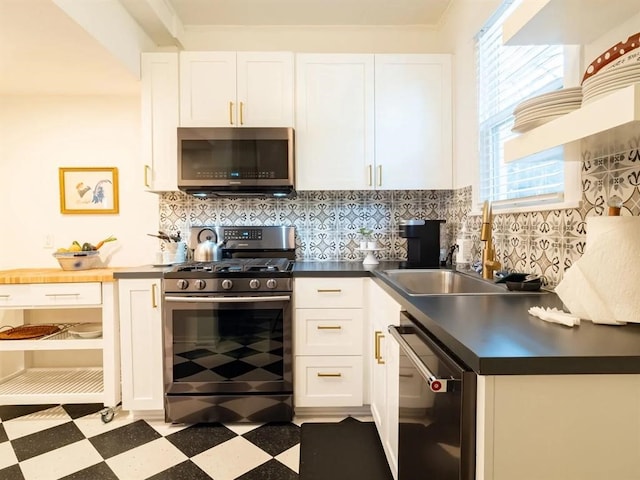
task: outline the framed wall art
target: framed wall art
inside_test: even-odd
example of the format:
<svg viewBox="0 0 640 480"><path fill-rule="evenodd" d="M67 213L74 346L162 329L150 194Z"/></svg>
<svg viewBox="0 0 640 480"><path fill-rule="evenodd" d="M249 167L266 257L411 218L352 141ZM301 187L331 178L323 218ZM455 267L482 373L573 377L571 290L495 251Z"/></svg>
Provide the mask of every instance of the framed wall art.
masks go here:
<svg viewBox="0 0 640 480"><path fill-rule="evenodd" d="M118 189L118 170L114 167L59 167L60 203L61 213L66 214L117 214L119 210Z"/></svg>

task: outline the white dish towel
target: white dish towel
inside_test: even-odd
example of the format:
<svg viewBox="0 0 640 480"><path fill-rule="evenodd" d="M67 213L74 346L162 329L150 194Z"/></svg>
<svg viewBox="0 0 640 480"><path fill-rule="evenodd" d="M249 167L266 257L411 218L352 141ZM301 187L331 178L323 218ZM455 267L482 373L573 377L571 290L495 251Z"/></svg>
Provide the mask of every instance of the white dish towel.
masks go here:
<svg viewBox="0 0 640 480"><path fill-rule="evenodd" d="M561 324L567 326L572 327L580 324L580 318L555 308L531 307L528 311L530 314L548 322Z"/></svg>

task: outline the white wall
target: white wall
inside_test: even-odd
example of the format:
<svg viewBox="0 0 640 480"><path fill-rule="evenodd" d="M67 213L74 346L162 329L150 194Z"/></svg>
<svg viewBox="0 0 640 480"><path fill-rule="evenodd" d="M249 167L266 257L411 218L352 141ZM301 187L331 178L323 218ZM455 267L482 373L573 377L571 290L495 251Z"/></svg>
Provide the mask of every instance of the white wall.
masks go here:
<svg viewBox="0 0 640 480"><path fill-rule="evenodd" d="M95 243L113 233L119 241L103 246L103 259L110 255L109 266L131 266L152 263L157 242L144 233L156 231L159 223L158 197L143 190L143 171L140 156L140 97L132 96L0 96L0 216L3 228L0 237L0 268L41 267L58 268L57 262L52 256L54 249L43 249L45 235L53 236L55 247L67 247L73 240ZM119 214L86 215L60 213L58 167L117 167L119 172Z"/></svg>
<svg viewBox="0 0 640 480"><path fill-rule="evenodd" d="M336 26L319 27L303 26L266 26L262 27L221 26L217 27L189 27L184 29L184 50L274 51L288 51L314 53L448 53L437 51L438 30L434 28L415 26L396 27Z"/></svg>
<svg viewBox="0 0 640 480"><path fill-rule="evenodd" d="M500 4L502 0L456 0L446 13L439 38L442 43L441 48L450 48L454 55L453 62L454 121L453 132L454 142L453 149L454 167L453 178L453 185L455 189L475 184L478 173L477 91L475 83L475 36L480 29Z"/></svg>

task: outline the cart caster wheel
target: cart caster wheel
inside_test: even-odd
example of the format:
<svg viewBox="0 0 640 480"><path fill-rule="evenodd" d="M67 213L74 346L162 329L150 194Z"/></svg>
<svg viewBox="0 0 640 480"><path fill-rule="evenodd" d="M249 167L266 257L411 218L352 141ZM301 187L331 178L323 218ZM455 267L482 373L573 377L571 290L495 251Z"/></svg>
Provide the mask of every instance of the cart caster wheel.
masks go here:
<svg viewBox="0 0 640 480"><path fill-rule="evenodd" d="M101 411L101 419L103 423L108 423L112 421L114 417L115 413L113 409L112 408L108 408Z"/></svg>

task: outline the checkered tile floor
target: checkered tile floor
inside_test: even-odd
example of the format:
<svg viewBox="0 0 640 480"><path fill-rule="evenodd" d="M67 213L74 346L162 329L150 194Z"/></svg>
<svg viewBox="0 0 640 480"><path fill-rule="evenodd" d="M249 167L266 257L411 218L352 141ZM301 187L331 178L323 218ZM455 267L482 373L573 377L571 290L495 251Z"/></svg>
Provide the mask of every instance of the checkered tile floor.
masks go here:
<svg viewBox="0 0 640 480"><path fill-rule="evenodd" d="M105 425L100 418L101 405L77 405L0 406L0 480L47 480L51 479L106 480L119 479L123 480L166 479L264 480L269 479L285 480L298 479L300 423L170 425L160 421L136 420L128 417L127 412L117 411L114 419Z"/></svg>

